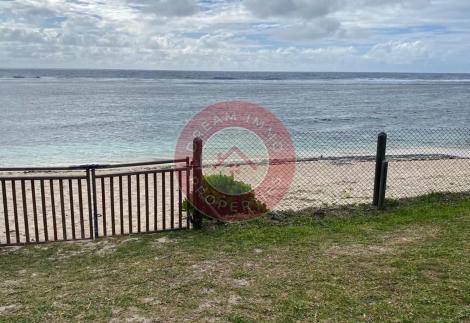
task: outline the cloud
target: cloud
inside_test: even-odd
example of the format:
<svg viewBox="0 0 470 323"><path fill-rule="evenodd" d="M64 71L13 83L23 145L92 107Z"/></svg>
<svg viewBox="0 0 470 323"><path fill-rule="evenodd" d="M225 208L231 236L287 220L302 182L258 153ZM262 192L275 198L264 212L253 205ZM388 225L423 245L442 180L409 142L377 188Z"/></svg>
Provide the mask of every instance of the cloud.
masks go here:
<svg viewBox="0 0 470 323"><path fill-rule="evenodd" d="M467 0L432 1L426 0L273 0L269 1L253 0L86 0L57 0L53 1L33 0L0 1L0 66L7 67L123 68L257 70L286 70L309 71L313 70L378 71L470 71L467 55L470 48L470 23L466 16L470 6Z"/></svg>
<svg viewBox="0 0 470 323"><path fill-rule="evenodd" d="M195 0L129 0L129 4L133 7L142 10L147 11L151 11L157 15L174 17L173 16L179 17L188 16L195 14L198 10L198 2Z"/></svg>
<svg viewBox="0 0 470 323"><path fill-rule="evenodd" d="M311 41L326 37L336 36L340 38L345 38L357 35L364 35L367 33L359 29L366 29L361 26L369 20L367 16L383 16L398 15L404 10L413 10L430 4L430 0L389 0L385 1L381 0L274 0L269 2L262 0L244 0L243 4L250 13L257 17L264 19L270 19L285 20L285 24L281 24L277 30L272 30L272 37L282 39L289 39L293 41ZM360 19L355 19L358 15Z"/></svg>
<svg viewBox="0 0 470 323"><path fill-rule="evenodd" d="M11 42L24 42L45 43L51 38L54 38L55 35L52 33L41 32L33 29L26 29L10 28L0 27L0 41Z"/></svg>
<svg viewBox="0 0 470 323"><path fill-rule="evenodd" d="M243 2L248 10L257 16L262 18L275 17L293 17L307 19L322 17L337 11L348 11L363 10L369 7L389 7L393 6L406 7L420 7L430 4L430 0L273 0L269 1L261 0L244 0Z"/></svg>
<svg viewBox="0 0 470 323"><path fill-rule="evenodd" d="M257 16L262 18L286 16L291 17L314 18L323 16L327 14L337 7L340 1L334 0L318 0L314 1L304 0L273 0L269 1L261 0L245 0L244 5L253 13Z"/></svg>
<svg viewBox="0 0 470 323"><path fill-rule="evenodd" d="M296 24L285 26L287 27L281 27L274 31L273 32L273 37L293 41L309 41L319 39L333 35L340 30L341 25L336 19L326 18L319 18L308 22L300 22Z"/></svg>
<svg viewBox="0 0 470 323"><path fill-rule="evenodd" d="M399 65L404 65L411 64L415 62L424 61L430 57L429 47L421 40L409 42L395 41L391 41L374 45L368 52L365 57L385 63L389 63Z"/></svg>

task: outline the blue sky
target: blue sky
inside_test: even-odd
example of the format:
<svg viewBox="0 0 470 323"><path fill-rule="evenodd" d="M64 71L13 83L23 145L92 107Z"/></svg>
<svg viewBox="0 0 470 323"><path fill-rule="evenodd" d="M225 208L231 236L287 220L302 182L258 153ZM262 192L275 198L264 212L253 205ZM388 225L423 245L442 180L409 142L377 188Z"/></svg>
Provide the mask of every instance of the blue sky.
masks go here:
<svg viewBox="0 0 470 323"><path fill-rule="evenodd" d="M470 1L464 0L226 0L0 0L0 67L51 68L110 68L139 69L297 71L464 72L470 72Z"/></svg>

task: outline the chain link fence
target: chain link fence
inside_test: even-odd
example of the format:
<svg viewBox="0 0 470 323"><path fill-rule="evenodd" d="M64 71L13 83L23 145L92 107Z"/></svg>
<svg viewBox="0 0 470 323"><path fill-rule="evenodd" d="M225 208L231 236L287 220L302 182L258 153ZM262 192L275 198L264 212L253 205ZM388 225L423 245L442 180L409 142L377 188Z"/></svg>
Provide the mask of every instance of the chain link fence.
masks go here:
<svg viewBox="0 0 470 323"><path fill-rule="evenodd" d="M250 184L255 189L268 174L268 168L274 168L278 172L286 172L295 164L295 174L290 182L284 183L288 189L273 209L280 210L297 210L314 207L367 203L372 203L376 162L378 130L357 131L293 132L291 138L278 138L276 143L280 150L288 148L290 139L295 149L295 160L287 157L289 153L285 152L286 158L271 159L265 144L254 134L242 129L231 129L205 142L203 155L204 175L218 174L233 175L235 179ZM442 129L436 130L414 129L387 131L388 138L386 155L389 165L386 198L391 199L413 197L434 192L470 192L470 129Z"/></svg>
<svg viewBox="0 0 470 323"><path fill-rule="evenodd" d="M470 129L452 129L440 130L418 129L408 129L388 133L387 156L389 163L387 193L387 198L395 199L423 195L438 192L470 192Z"/></svg>

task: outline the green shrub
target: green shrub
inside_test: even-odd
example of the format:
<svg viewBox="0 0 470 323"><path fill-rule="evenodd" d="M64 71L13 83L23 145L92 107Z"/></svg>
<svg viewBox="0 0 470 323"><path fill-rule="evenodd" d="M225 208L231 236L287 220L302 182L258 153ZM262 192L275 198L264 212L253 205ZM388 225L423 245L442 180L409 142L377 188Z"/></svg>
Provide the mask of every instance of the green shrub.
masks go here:
<svg viewBox="0 0 470 323"><path fill-rule="evenodd" d="M234 177L220 174L205 176L203 178L203 197L207 204L210 204L220 216L226 217L228 220L231 216L254 215L264 213L268 211L266 205L257 199L251 185L248 184L241 181L237 181ZM183 202L183 209L186 211L193 211L193 207L186 198Z"/></svg>
<svg viewBox="0 0 470 323"><path fill-rule="evenodd" d="M233 176L229 176L220 174L214 174L216 175L205 176L204 179L211 187L219 192L231 195L239 195L251 192L253 188L248 184L240 181L236 181Z"/></svg>

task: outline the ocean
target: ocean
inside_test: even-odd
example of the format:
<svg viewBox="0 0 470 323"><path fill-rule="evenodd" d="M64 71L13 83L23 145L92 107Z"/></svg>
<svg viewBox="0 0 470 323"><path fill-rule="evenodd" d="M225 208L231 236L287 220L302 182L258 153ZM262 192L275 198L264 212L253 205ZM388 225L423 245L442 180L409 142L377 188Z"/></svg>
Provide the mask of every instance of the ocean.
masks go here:
<svg viewBox="0 0 470 323"><path fill-rule="evenodd" d="M423 145L445 145L446 139L457 143L456 149L470 145L470 140L455 129L470 127L470 74L331 73L221 72L100 70L76 70L54 69L46 70L0 69L0 167L20 166L67 165L147 160L173 157L177 136L190 118L205 107L221 101L243 100L259 104L274 113L288 129L298 150L304 155L316 149L315 140L308 141L308 133L331 138L327 148L332 149L336 146L350 146L347 133L376 133L380 131L402 134L413 129L427 129L434 141L424 141ZM371 140L370 149L375 144Z"/></svg>

